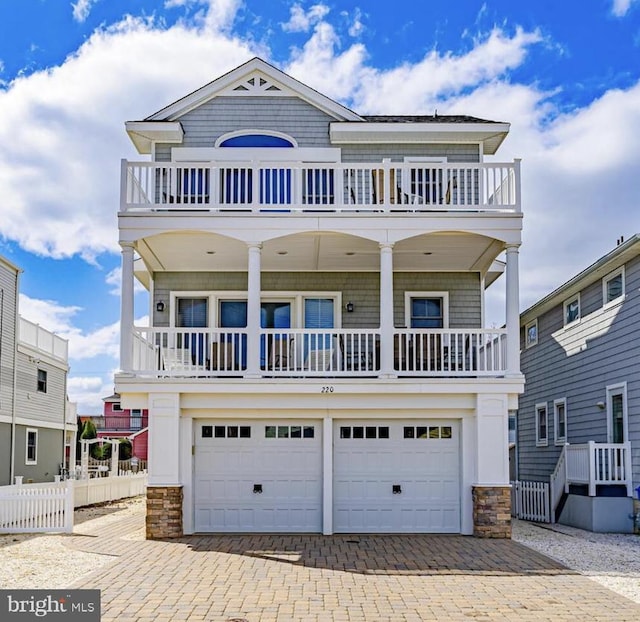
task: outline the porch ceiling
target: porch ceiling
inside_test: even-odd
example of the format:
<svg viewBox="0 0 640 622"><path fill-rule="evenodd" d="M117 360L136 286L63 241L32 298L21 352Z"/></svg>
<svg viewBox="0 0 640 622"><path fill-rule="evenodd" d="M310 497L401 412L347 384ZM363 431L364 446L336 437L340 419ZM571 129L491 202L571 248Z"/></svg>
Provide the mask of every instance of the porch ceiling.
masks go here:
<svg viewBox="0 0 640 622"><path fill-rule="evenodd" d="M261 266L263 271L379 271L380 251L377 242L340 233L306 232L270 240L262 243ZM138 242L137 249L148 271L170 271L181 272L204 271L246 271L248 266L247 244L221 235L203 232L172 232L152 236ZM489 271L502 248L501 243L483 236L456 232L419 235L396 243L393 250L394 271L479 271L486 274L488 281L498 277Z"/></svg>

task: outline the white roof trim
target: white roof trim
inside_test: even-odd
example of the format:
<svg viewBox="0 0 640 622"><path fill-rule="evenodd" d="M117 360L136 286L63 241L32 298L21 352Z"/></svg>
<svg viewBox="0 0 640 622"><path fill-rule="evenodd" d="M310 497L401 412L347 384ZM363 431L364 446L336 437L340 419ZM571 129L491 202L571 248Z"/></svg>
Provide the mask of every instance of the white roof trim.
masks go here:
<svg viewBox="0 0 640 622"><path fill-rule="evenodd" d="M494 154L509 133L510 123L467 123L373 122L357 123L343 122L330 124L330 139L333 144L400 143L422 143L426 142L455 143L482 143L484 154Z"/></svg>
<svg viewBox="0 0 640 622"><path fill-rule="evenodd" d="M153 142L158 142L178 144L182 143L184 132L180 122L129 121L124 124L129 136L139 153L144 154L150 154Z"/></svg>
<svg viewBox="0 0 640 622"><path fill-rule="evenodd" d="M349 109L300 82L275 67L256 57L179 100L148 117L146 121L174 120L209 100L224 93L230 88L241 84L254 74L258 76L262 75L270 84L274 84L317 107L338 120L362 121L361 117ZM265 90L262 94L271 95L276 92Z"/></svg>

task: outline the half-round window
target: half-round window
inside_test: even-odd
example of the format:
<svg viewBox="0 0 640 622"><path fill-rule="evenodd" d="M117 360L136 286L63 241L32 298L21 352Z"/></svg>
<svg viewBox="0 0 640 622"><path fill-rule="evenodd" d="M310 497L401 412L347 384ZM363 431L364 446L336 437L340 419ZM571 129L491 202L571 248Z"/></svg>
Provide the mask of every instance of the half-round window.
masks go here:
<svg viewBox="0 0 640 622"><path fill-rule="evenodd" d="M223 140L218 147L287 147L289 148L297 146L291 140L281 136L251 133L252 134L244 134L233 136Z"/></svg>

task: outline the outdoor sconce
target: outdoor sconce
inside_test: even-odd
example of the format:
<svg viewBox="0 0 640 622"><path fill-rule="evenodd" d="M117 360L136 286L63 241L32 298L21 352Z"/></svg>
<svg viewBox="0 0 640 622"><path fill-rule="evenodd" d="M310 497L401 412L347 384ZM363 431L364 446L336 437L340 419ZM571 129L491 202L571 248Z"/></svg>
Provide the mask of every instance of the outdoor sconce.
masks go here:
<svg viewBox="0 0 640 622"><path fill-rule="evenodd" d="M157 301L156 308L157 312L161 313L163 312L165 308L165 304L163 301L159 301L158 303Z"/></svg>
<svg viewBox="0 0 640 622"><path fill-rule="evenodd" d="M392 492L394 495L397 494L401 494L402 492L401 485L397 484L393 484L395 485L392 485Z"/></svg>
<svg viewBox="0 0 640 622"><path fill-rule="evenodd" d="M600 401L596 403L596 405L599 409L604 410L606 406L604 402L602 401Z"/></svg>
<svg viewBox="0 0 640 622"><path fill-rule="evenodd" d="M352 313L354 310L354 303L350 301L345 305L345 308L348 313Z"/></svg>

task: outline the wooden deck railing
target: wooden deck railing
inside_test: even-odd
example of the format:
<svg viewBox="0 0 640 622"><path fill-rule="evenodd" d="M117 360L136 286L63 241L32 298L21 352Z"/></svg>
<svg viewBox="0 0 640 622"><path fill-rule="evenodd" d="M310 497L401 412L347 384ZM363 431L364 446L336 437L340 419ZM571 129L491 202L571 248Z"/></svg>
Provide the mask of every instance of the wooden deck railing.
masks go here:
<svg viewBox="0 0 640 622"><path fill-rule="evenodd" d="M596 495L596 487L604 485L625 485L628 496L633 496L632 483L631 454L630 443L597 443L593 441L584 444L566 445L566 485L565 489L568 493L569 484L582 484L588 486L588 493L591 497Z"/></svg>

